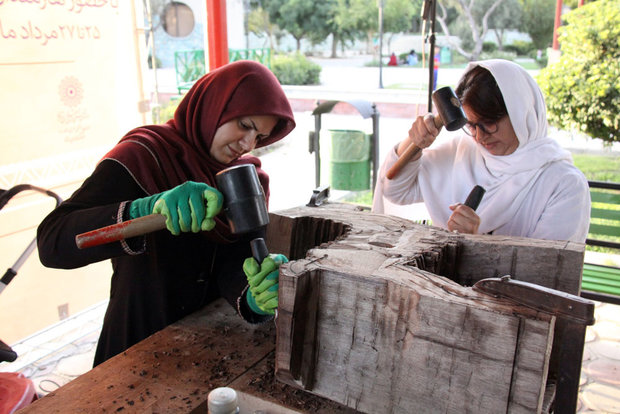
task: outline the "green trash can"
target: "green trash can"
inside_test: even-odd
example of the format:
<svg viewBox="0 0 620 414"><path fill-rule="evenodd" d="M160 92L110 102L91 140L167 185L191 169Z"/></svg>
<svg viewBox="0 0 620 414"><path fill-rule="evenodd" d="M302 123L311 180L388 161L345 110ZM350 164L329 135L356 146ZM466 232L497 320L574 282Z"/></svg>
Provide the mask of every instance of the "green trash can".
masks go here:
<svg viewBox="0 0 620 414"><path fill-rule="evenodd" d="M331 148L330 182L333 189L340 190L358 191L370 189L370 136L359 130L343 130L329 129L332 143Z"/></svg>

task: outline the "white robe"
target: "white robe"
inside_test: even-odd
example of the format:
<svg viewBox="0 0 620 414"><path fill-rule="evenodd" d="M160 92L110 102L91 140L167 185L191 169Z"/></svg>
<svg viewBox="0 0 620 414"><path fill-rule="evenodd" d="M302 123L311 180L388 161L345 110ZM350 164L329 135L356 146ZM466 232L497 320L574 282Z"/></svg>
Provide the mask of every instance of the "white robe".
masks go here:
<svg viewBox="0 0 620 414"><path fill-rule="evenodd" d="M373 202L373 212L383 213L383 197L395 204L407 204L424 201L434 225L445 228L452 212L448 205L464 201L473 187L479 184L487 190L476 212L481 218L479 233L584 242L588 231L590 211L590 197L586 177L573 165L571 155L547 135L546 111L542 93L530 75L518 65L502 59L470 63L466 71L477 65L487 68L496 79L507 106L509 116L520 144L514 153L504 156L494 156L464 133L459 133L450 142L424 149L421 159L408 163L392 181L385 178L385 174L397 159L396 148L389 152L380 170Z"/></svg>

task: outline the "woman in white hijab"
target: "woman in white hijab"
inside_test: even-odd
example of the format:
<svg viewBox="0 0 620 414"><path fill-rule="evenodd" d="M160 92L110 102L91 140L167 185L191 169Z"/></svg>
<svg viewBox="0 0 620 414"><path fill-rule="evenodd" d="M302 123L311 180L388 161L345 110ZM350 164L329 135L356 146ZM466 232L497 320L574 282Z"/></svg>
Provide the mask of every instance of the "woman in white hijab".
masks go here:
<svg viewBox="0 0 620 414"><path fill-rule="evenodd" d="M455 92L461 101L468 122L461 133L450 141L435 147L430 147L439 133L434 124L432 115L419 116L413 123L408 136L388 154L380 172L373 203L373 211L383 213L383 197L395 204L404 205L424 201L434 225L458 232L502 235L584 242L589 228L590 199L587 179L573 164L570 154L547 135L547 122L544 98L536 82L521 66L505 60L488 60L470 63ZM384 175L412 142L422 149L391 181ZM475 184L487 190L476 212L462 204Z"/></svg>

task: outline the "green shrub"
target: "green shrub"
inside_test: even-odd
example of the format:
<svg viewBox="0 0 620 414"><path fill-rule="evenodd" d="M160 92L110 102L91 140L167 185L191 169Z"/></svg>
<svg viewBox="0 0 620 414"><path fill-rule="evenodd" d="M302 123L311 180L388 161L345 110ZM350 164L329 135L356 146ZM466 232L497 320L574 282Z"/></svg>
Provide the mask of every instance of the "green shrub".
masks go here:
<svg viewBox="0 0 620 414"><path fill-rule="evenodd" d="M497 50L498 51L490 52L491 53L485 52L481 53L480 58L480 60L492 59L496 59L515 60L517 56L514 52L501 51Z"/></svg>
<svg viewBox="0 0 620 414"><path fill-rule="evenodd" d="M515 40L513 43L504 46L504 51L509 52L514 52L518 56L528 56L533 52L535 55L536 49L533 43L528 41Z"/></svg>
<svg viewBox="0 0 620 414"><path fill-rule="evenodd" d="M520 55L520 52L519 47L518 47L513 44L508 44L503 46L503 51L511 53L515 53L516 55Z"/></svg>
<svg viewBox="0 0 620 414"><path fill-rule="evenodd" d="M559 40L563 54L557 62L540 71L538 80L546 99L550 123L559 128L577 130L594 138L599 138L607 142L620 141L620 41L620 3L616 0L600 0L585 5L564 15L567 24L560 28Z"/></svg>
<svg viewBox="0 0 620 414"><path fill-rule="evenodd" d="M497 44L493 42L483 42L483 44L482 51L485 52L490 53L495 52L498 48Z"/></svg>
<svg viewBox="0 0 620 414"><path fill-rule="evenodd" d="M380 63L378 59L372 59L372 60L365 63L364 62L364 67L379 67L379 63Z"/></svg>
<svg viewBox="0 0 620 414"><path fill-rule="evenodd" d="M174 117L174 113L182 99L182 97L177 98L169 100L168 102L164 104L159 107L159 111L160 123L164 123ZM155 107L154 111L158 109ZM155 115L154 118L155 120Z"/></svg>
<svg viewBox="0 0 620 414"><path fill-rule="evenodd" d="M272 65L272 70L282 85L315 85L320 83L320 78L321 66L308 60L304 55L297 53L289 55L278 55L273 58Z"/></svg>
<svg viewBox="0 0 620 414"><path fill-rule="evenodd" d="M537 50L531 50L528 54L529 57L535 60L539 67L542 68L546 67L548 63L548 56L546 48L545 50L540 51L542 52L539 58Z"/></svg>

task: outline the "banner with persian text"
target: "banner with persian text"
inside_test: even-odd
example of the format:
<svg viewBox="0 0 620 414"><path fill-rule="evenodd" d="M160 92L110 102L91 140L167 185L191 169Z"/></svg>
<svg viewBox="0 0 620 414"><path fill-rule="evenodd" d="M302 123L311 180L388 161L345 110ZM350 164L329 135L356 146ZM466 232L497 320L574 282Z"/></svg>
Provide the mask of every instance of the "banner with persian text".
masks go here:
<svg viewBox="0 0 620 414"><path fill-rule="evenodd" d="M143 86L146 58L146 46L144 40L142 1L130 0L0 0L0 114L2 118L0 166L23 161L69 153L95 147L113 146L127 130L150 121L147 98Z"/></svg>

